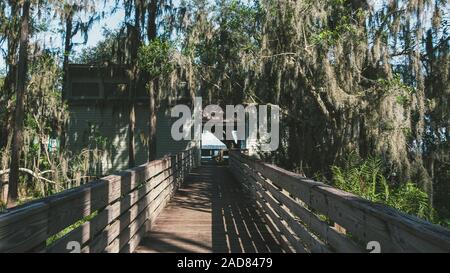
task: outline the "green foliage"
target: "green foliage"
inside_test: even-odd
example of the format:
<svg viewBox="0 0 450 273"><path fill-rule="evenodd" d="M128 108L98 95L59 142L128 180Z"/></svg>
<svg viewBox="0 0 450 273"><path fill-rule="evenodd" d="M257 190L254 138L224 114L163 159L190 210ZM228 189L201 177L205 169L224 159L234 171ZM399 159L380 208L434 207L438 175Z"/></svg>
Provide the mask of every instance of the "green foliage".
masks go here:
<svg viewBox="0 0 450 273"><path fill-rule="evenodd" d="M390 197L390 189L383 173L382 161L377 158L369 158L366 160L360 160L355 154L351 154L346 160L343 168L332 166L333 180L335 186L345 191L351 192L371 201L376 202L381 202L385 203L389 201Z"/></svg>
<svg viewBox="0 0 450 273"><path fill-rule="evenodd" d="M209 13L209 16L200 16L194 19L193 27L189 29L185 52L196 66L195 71L201 87L199 95L208 96L218 104L241 102L246 93L253 92L253 84L247 80L255 73L252 67L264 53L260 51L263 46L262 18L266 12L276 14L276 9L266 11L262 8L263 4L258 1L251 2L247 1L226 0L218 2L208 10L199 11Z"/></svg>
<svg viewBox="0 0 450 273"><path fill-rule="evenodd" d="M334 16L330 17L330 21L328 25L325 25L319 28L319 30L317 34L311 36L313 44L318 45L320 44L328 46L333 46L337 44L340 40L344 38L351 39L356 39L357 29L354 23L356 18L358 18L364 15L362 10L359 10L353 13L347 6L349 1L345 0L329 0L327 5L328 5L334 14Z"/></svg>
<svg viewBox="0 0 450 273"><path fill-rule="evenodd" d="M405 95L401 94L403 95L398 95L396 98L397 103L405 107L409 105L410 103L411 102L409 97Z"/></svg>
<svg viewBox="0 0 450 273"><path fill-rule="evenodd" d="M248 52L252 52L257 50L259 44L258 21L262 13L261 8L256 2L255 5L249 6L240 1L234 0L227 4L226 3L221 6L219 11L220 16L219 17L221 35L216 42L220 42L220 44L216 44L215 47L230 50L230 57L238 57L239 51Z"/></svg>
<svg viewBox="0 0 450 273"><path fill-rule="evenodd" d="M106 139L91 130L86 147L80 154L47 155L42 139L47 139L62 129L65 107L61 102L61 61L78 48L80 35L85 37L96 18L126 9L119 31L104 31L105 39L96 46L82 51L76 62L94 64L111 63L129 65L135 63L136 45L145 44L150 20L155 19L160 37L181 39L176 47L169 40L157 39L139 50L138 64L152 79L165 76L172 71L177 63L177 72L170 75L170 87L192 91L217 104L257 103L281 105L285 122L281 147L274 157L287 168L301 167L309 177L315 173L320 180L337 157L355 148L365 154L382 152L399 172L398 177L411 177L419 170L426 169L427 174L414 182L434 186L433 201L443 218L450 218L448 181L450 136L448 128L449 106L449 49L446 12L448 6L447 1L403 1L407 6L395 1L320 0L251 1L244 0L187 0L179 4L160 0L156 18L151 18L146 5L135 5L137 1L117 1L115 6L106 5L100 12L81 5L70 5L63 1L45 1L43 13L34 0L30 43L30 68L27 75L11 75L9 83L17 79L30 79L24 123L26 131L21 161L27 167L46 171L45 178L64 183L87 173L92 174L89 167L93 153L98 160L101 150L109 146ZM428 214L423 193L411 182L394 187L381 161L374 157L364 161L359 159L345 167L333 167L335 183L370 200L386 203L422 217ZM20 6L14 1L2 1L0 5L0 42L7 69L0 68L0 75L5 75L17 66L20 31ZM0 129L11 124L15 102L14 89L0 93ZM37 40L49 33L71 38L72 51ZM69 14L73 14L72 38L64 32ZM55 191L55 187L48 185L43 194ZM134 14L141 15L142 25L135 21ZM40 181L23 183L28 189ZM57 56L39 56L48 50ZM407 140L394 134L401 129ZM393 118L393 114L403 114L404 119ZM391 107L396 102L406 111L397 111L401 107ZM22 181L31 180L23 174ZM142 28L135 33L137 24ZM0 90L4 78L0 77ZM154 87L163 90L162 84ZM186 56L178 56L178 50Z"/></svg>
<svg viewBox="0 0 450 273"><path fill-rule="evenodd" d="M312 39L314 44L320 44L322 43L330 46L331 45L336 45L341 38L347 35L356 33L356 29L352 26L353 25L345 22L349 19L347 17L343 17L342 20L336 28L332 29L326 29L322 31L318 34L313 36Z"/></svg>
<svg viewBox="0 0 450 273"><path fill-rule="evenodd" d="M175 68L174 64L171 60L171 53L172 47L170 42L165 40L159 39L155 39L147 45L143 46L139 49L138 58L138 64L141 69L149 73L150 77L154 79L155 78L169 74Z"/></svg>
<svg viewBox="0 0 450 273"><path fill-rule="evenodd" d="M90 221L95 217L98 215L98 211L97 211L79 221L78 221L72 225L66 228L55 235L47 239L46 244L46 246L50 246L51 245L55 242L74 230L81 226L85 223Z"/></svg>
<svg viewBox="0 0 450 273"><path fill-rule="evenodd" d="M33 56L29 66L29 76L27 92L25 103L24 130L24 142L21 163L21 167L29 170L37 175L33 177L25 172L20 172L19 193L19 203L25 203L32 200L48 196L79 185L84 182L102 174L101 161L102 152L108 147L109 143L107 139L99 134L94 128L89 128L87 139L87 148L78 153L72 153L66 150L50 150L48 146L48 139L59 139L59 130L63 127L68 115L67 106L63 102L61 96L61 85L62 73L57 57L52 53L45 51ZM0 158L4 164L0 167L1 171L8 168L7 154L0 152ZM3 118L0 111L0 122ZM10 104L13 98L9 98ZM0 147L2 151L6 147Z"/></svg>
<svg viewBox="0 0 450 273"><path fill-rule="evenodd" d="M109 61L117 64L121 64L125 62L126 52L122 45L126 44L126 37L123 33L107 30L105 30L104 33L105 39L101 41L96 45L92 47L84 48L74 59L74 63L87 64L103 64Z"/></svg>
<svg viewBox="0 0 450 273"><path fill-rule="evenodd" d="M427 194L417 187L417 185L411 182L407 182L398 189L394 194L393 198L389 199L389 205L390 205L399 210L407 213L413 215L415 215L421 218L429 220L433 220L433 212L429 204L429 198Z"/></svg>
<svg viewBox="0 0 450 273"><path fill-rule="evenodd" d="M433 220L434 212L430 205L429 199L428 195L413 183L409 181L399 187L389 184L385 174L387 171L381 159L372 157L363 160L353 152L345 159L342 167L334 166L331 168L333 176L333 185L343 190L360 196L370 201L385 204L404 212L431 221Z"/></svg>
<svg viewBox="0 0 450 273"><path fill-rule="evenodd" d="M449 230L450 228L450 219L447 219L443 220L442 224L443 226L448 228Z"/></svg>
<svg viewBox="0 0 450 273"><path fill-rule="evenodd" d="M407 107L411 105L411 98L416 92L414 87L405 83L402 79L400 74L395 74L392 79L378 79L377 83L385 92L390 93L395 92L396 96L396 102L404 107Z"/></svg>

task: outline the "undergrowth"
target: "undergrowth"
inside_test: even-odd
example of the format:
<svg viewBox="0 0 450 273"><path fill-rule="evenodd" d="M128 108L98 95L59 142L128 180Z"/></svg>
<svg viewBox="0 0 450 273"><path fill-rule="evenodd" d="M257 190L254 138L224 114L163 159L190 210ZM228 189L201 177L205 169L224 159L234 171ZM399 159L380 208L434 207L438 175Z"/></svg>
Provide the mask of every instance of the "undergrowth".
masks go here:
<svg viewBox="0 0 450 273"><path fill-rule="evenodd" d="M391 180L388 175L389 171L384 165L380 158L370 157L366 159L361 159L353 153L346 158L341 166L332 166L332 182L334 186L345 191L355 194L373 202L385 204L408 214L413 215L426 220L446 226L449 224L447 220L439 220L433 207L431 206L428 194L419 188L417 184L411 181L400 183Z"/></svg>

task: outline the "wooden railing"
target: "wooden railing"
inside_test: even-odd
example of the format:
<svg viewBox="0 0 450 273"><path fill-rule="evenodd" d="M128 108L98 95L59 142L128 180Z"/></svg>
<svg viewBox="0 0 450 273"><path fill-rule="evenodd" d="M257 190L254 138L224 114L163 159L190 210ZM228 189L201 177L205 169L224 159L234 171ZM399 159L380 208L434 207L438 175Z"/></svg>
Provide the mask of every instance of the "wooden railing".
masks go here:
<svg viewBox="0 0 450 273"><path fill-rule="evenodd" d="M0 215L0 252L55 252L59 253L70 252L81 252L85 253L100 252L134 252L144 234L149 230L151 225L184 180L187 173L193 168L199 165L199 155L197 150L193 149L174 156L169 156L130 170L124 171L116 175L112 175L78 188L13 209Z"/></svg>
<svg viewBox="0 0 450 273"><path fill-rule="evenodd" d="M269 164L251 158L237 151L233 151L230 156L230 167L235 176L253 195L257 204L262 210L267 223L286 251L291 252L343 252L347 253L360 252L450 252L450 231L441 227L402 213L386 206L369 202L349 193L337 189L325 184L316 182Z"/></svg>

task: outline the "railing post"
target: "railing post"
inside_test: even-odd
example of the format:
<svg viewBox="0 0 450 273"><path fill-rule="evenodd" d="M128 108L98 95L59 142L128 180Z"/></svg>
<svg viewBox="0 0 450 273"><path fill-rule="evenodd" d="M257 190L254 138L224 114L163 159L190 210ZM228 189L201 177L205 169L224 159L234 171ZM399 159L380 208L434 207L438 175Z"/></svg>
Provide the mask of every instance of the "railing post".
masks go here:
<svg viewBox="0 0 450 273"><path fill-rule="evenodd" d="M5 203L5 204L7 203L8 195L8 181L9 177L8 174L4 174L6 175L0 176L0 201Z"/></svg>
<svg viewBox="0 0 450 273"><path fill-rule="evenodd" d="M198 166L197 149L197 147L194 147L193 150L193 162L194 168L197 168Z"/></svg>
<svg viewBox="0 0 450 273"><path fill-rule="evenodd" d="M172 170L171 176L172 174L173 183L177 183L177 154L172 154L174 155L171 155L172 166L171 170Z"/></svg>
<svg viewBox="0 0 450 273"><path fill-rule="evenodd" d="M191 157L192 166L192 170L196 168L195 157L195 148L191 149L191 156L192 158Z"/></svg>
<svg viewBox="0 0 450 273"><path fill-rule="evenodd" d="M191 148L189 152L190 161L189 159L190 165L190 169L189 173L190 172L194 169L193 156L193 149Z"/></svg>
<svg viewBox="0 0 450 273"><path fill-rule="evenodd" d="M181 152L180 155L179 162L180 166L179 164L179 170L180 172L179 171L180 177L179 176L180 181L180 185L183 182L184 178L184 152Z"/></svg>
<svg viewBox="0 0 450 273"><path fill-rule="evenodd" d="M170 155L170 175L172 176L172 180L176 188L177 185L176 176L176 155L172 155L174 154Z"/></svg>
<svg viewBox="0 0 450 273"><path fill-rule="evenodd" d="M195 150L195 148L193 148L192 151L192 159L193 169L197 168L196 167L195 158L195 153L196 155Z"/></svg>
<svg viewBox="0 0 450 273"><path fill-rule="evenodd" d="M178 162L179 175L178 180L179 178L179 183L182 183L183 179L184 166L183 165L183 153L182 151L179 155Z"/></svg>
<svg viewBox="0 0 450 273"><path fill-rule="evenodd" d="M177 183L178 187L182 187L181 186L183 182L182 178L183 176L182 158L182 154L180 153L178 154L177 155Z"/></svg>
<svg viewBox="0 0 450 273"><path fill-rule="evenodd" d="M188 173L190 173L192 169L192 149L189 149L188 152Z"/></svg>
<svg viewBox="0 0 450 273"><path fill-rule="evenodd" d="M201 148L197 147L196 149L196 153L197 167L200 167L202 163L201 162Z"/></svg>

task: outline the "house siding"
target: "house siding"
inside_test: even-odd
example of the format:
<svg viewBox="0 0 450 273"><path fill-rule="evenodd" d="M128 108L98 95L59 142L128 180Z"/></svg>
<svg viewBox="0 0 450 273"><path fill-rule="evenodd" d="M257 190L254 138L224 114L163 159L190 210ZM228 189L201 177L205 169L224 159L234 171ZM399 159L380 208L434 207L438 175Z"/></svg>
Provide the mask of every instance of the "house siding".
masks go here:
<svg viewBox="0 0 450 273"><path fill-rule="evenodd" d="M83 149L96 147L96 140L102 139L107 140L107 148L103 152L103 156L100 162L103 174L108 174L123 170L128 168L128 160L129 156L128 147L128 141L129 135L128 131L129 121L128 107L100 106L84 105L73 105L69 107L70 116L69 120L67 144L73 154L79 154ZM171 118L167 111L159 111L158 116L156 137L157 147L157 158L161 158L169 154L174 154L192 147L196 145L194 141L175 141L171 136L171 131L172 125L176 118ZM140 165L148 162L148 146L147 146L149 122L149 112L146 106L136 106L136 113L135 144L135 155L136 165Z"/></svg>

